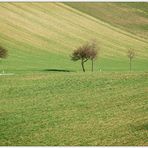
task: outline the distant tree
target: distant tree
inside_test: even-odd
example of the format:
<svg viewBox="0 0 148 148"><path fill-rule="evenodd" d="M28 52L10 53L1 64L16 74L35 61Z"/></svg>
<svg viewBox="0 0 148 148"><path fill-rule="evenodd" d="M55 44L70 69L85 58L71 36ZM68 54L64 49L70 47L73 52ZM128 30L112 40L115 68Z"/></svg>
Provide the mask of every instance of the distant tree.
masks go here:
<svg viewBox="0 0 148 148"><path fill-rule="evenodd" d="M90 45L89 54L90 58L92 65L91 63L92 66L91 71L93 72L94 63L94 59L96 59L98 52L96 48L97 48L96 41L93 41Z"/></svg>
<svg viewBox="0 0 148 148"><path fill-rule="evenodd" d="M8 57L7 56L7 50L1 46L0 47L0 59Z"/></svg>
<svg viewBox="0 0 148 148"><path fill-rule="evenodd" d="M135 50L131 49L129 49L127 55L129 59L130 69L131 72L132 64L132 60L135 56Z"/></svg>
<svg viewBox="0 0 148 148"><path fill-rule="evenodd" d="M71 58L74 62L75 61L81 60L81 64L83 72L85 72L85 70L84 63L87 62L90 57L89 55L90 45L87 43L79 47L75 50L73 52Z"/></svg>
<svg viewBox="0 0 148 148"><path fill-rule="evenodd" d="M83 72L85 72L85 70L84 63L88 61L90 59L92 62L92 72L93 70L93 64L95 57L96 59L97 53L96 46L96 42L91 42L93 43L89 42L91 43L86 43L83 45L79 47L75 50L73 52L71 58L74 62L75 61L81 60L81 64Z"/></svg>
<svg viewBox="0 0 148 148"><path fill-rule="evenodd" d="M4 47L0 46L0 60L6 58L8 54L8 52ZM4 69L3 72L4 74Z"/></svg>

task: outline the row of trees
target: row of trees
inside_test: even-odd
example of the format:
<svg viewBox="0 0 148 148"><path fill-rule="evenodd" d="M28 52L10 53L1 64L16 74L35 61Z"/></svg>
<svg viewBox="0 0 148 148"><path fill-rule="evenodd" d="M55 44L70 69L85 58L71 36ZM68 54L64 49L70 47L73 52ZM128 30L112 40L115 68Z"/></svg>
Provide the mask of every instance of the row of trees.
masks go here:
<svg viewBox="0 0 148 148"><path fill-rule="evenodd" d="M88 43L88 42L83 45L79 47L75 50L73 52L71 56L71 58L74 62L75 61L81 60L81 64L83 72L85 72L85 70L84 63L88 61L89 60L91 60L92 64L92 68L91 69L93 73L94 61L97 57L98 53L100 50L101 49L97 47L96 41L93 41L91 42ZM130 67L130 72L131 70L132 59L135 57L135 51L133 49L129 49L127 55L129 59L130 63L129 61Z"/></svg>
<svg viewBox="0 0 148 148"><path fill-rule="evenodd" d="M84 63L88 61L89 60L91 60L92 65L92 69L91 70L93 71L94 60L96 59L98 52L96 44L96 41L92 41L94 42L87 43L79 47L75 50L73 52L71 58L74 62L75 61L81 60L81 64L83 72L85 72L85 70Z"/></svg>
<svg viewBox="0 0 148 148"><path fill-rule="evenodd" d="M100 48L98 48L95 39L94 41L88 42L83 45L79 47L75 50L73 52L71 56L71 58L74 62L75 61L81 60L81 64L83 72L85 72L85 65L84 67L85 62L88 62L86 61L91 60L91 64L92 62L91 67L92 65L91 71L93 72L94 65L94 61L97 57L98 54L100 50ZM131 68L132 60L135 56L135 51L133 49L129 49L127 55L129 59L130 69L131 72ZM8 54L8 51L4 48L1 46L0 47L0 61L2 58L6 58Z"/></svg>

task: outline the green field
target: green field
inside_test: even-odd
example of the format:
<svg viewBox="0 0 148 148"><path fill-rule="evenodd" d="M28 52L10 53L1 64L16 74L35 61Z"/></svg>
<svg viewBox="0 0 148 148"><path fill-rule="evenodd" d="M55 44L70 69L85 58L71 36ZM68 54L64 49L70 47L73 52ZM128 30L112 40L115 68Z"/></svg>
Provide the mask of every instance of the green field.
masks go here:
<svg viewBox="0 0 148 148"><path fill-rule="evenodd" d="M64 4L58 3L0 3L0 44L9 50L9 58L3 62L5 62L5 70L9 72L13 72L28 71L58 68L80 71L81 68L78 62L74 63L75 62L70 61L70 55L73 49L74 49L85 42L92 39L96 39L98 43L99 48L101 49L99 57L96 63L95 69L97 70L101 69L106 71L128 71L128 60L126 55L129 48L135 49L136 53L136 57L133 64L135 63L134 70L139 71L147 71L148 53L147 54L148 44L147 40L139 37L138 36L122 30L98 19L87 14L72 8Z"/></svg>
<svg viewBox="0 0 148 148"><path fill-rule="evenodd" d="M60 73L43 74L37 74L21 75L9 77L3 77L0 81L0 88L2 88L0 101L1 107L0 128L1 126L0 143L2 145L147 145L147 132L148 128L147 121L147 85L148 81L147 79L148 73L126 73L122 74L118 73L88 73L84 75L83 73Z"/></svg>
<svg viewBox="0 0 148 148"><path fill-rule="evenodd" d="M13 73L13 75L0 75L0 145L98 145L148 145L148 120L147 116L148 68L148 55L147 26L148 20L147 3L97 3L78 3L49 3L0 3L0 45L6 48L9 54L8 58L0 61L0 73L4 70L6 74ZM81 67L80 62L74 62L70 60L70 56L73 50L84 43L95 38L100 49L99 55L95 62L94 69L94 73L90 72L91 68L91 61L86 62L85 66L87 72L83 74ZM129 60L127 57L127 52L130 47L137 53L132 63L132 72L129 72ZM122 15L125 21L128 15L128 20L123 23Z"/></svg>

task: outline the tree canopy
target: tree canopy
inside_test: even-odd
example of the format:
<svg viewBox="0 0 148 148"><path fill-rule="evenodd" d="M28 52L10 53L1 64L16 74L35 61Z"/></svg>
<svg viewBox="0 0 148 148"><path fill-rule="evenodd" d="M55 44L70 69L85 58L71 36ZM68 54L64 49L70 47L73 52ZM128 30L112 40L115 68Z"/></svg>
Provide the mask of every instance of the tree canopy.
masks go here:
<svg viewBox="0 0 148 148"><path fill-rule="evenodd" d="M4 47L0 46L0 58L6 58L8 54L8 52Z"/></svg>
<svg viewBox="0 0 148 148"><path fill-rule="evenodd" d="M81 64L82 66L83 72L85 72L84 63L90 59L91 61L92 59L92 72L93 70L93 61L96 57L97 56L96 43L94 42L90 43L92 42L88 43L86 43L82 45L73 51L71 58L74 62L75 61L81 60Z"/></svg>

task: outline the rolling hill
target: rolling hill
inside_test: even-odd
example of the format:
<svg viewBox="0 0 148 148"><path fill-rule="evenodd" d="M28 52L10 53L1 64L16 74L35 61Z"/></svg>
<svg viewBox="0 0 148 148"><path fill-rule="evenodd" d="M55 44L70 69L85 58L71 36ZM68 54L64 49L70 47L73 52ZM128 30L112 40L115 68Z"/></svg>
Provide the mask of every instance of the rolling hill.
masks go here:
<svg viewBox="0 0 148 148"><path fill-rule="evenodd" d="M131 33L127 32L104 21L80 11L70 7L65 4L59 3L0 3L0 44L9 50L9 58L4 61L5 70L10 71L31 71L42 70L50 68L57 68L73 70L81 70L79 63L73 63L70 59L70 55L73 49L74 49L85 42L92 39L96 39L101 50L100 55L96 63L95 69L98 70L101 68L103 70L116 71L114 70L123 71L128 71L128 60L126 56L126 53L129 48L132 48L136 50L136 54L137 56L134 62L134 70L147 70L147 60L148 56L147 51L148 45L147 40L140 37ZM121 14L123 13L121 8ZM114 16L114 12L112 15Z"/></svg>
<svg viewBox="0 0 148 148"><path fill-rule="evenodd" d="M139 3L140 5L128 3L120 4L102 3L94 5L95 3L84 4L62 3L0 3L0 45L6 48L9 54L8 58L0 61L0 143L1 146L42 146L83 146L97 146L101 145L118 146L124 145L131 146L148 146L147 135L148 125L147 110L148 58L148 47L147 34L145 26L147 22L147 3ZM95 71L90 73L91 65L90 61L86 63L86 73L81 72L80 62L74 62L70 60L70 56L73 50L84 43L95 38L100 49L98 58L95 62ZM127 57L127 50L131 48L135 49L136 55L132 63L132 72L129 72L129 60ZM124 16L125 24L120 23L124 20L120 16ZM1 72L4 68L5 71L4 76ZM98 12L98 6L102 13ZM110 7L110 10L105 10ZM127 15L129 17L126 21ZM143 21L141 25L141 18ZM6 75L12 73L12 75Z"/></svg>
<svg viewBox="0 0 148 148"><path fill-rule="evenodd" d="M148 3L142 3L144 2L136 3L137 2L129 3L131 2L125 3L97 3L93 2L95 3L64 3L74 8L90 15L94 17L110 24L114 26L122 29L132 33L143 38L148 39Z"/></svg>

